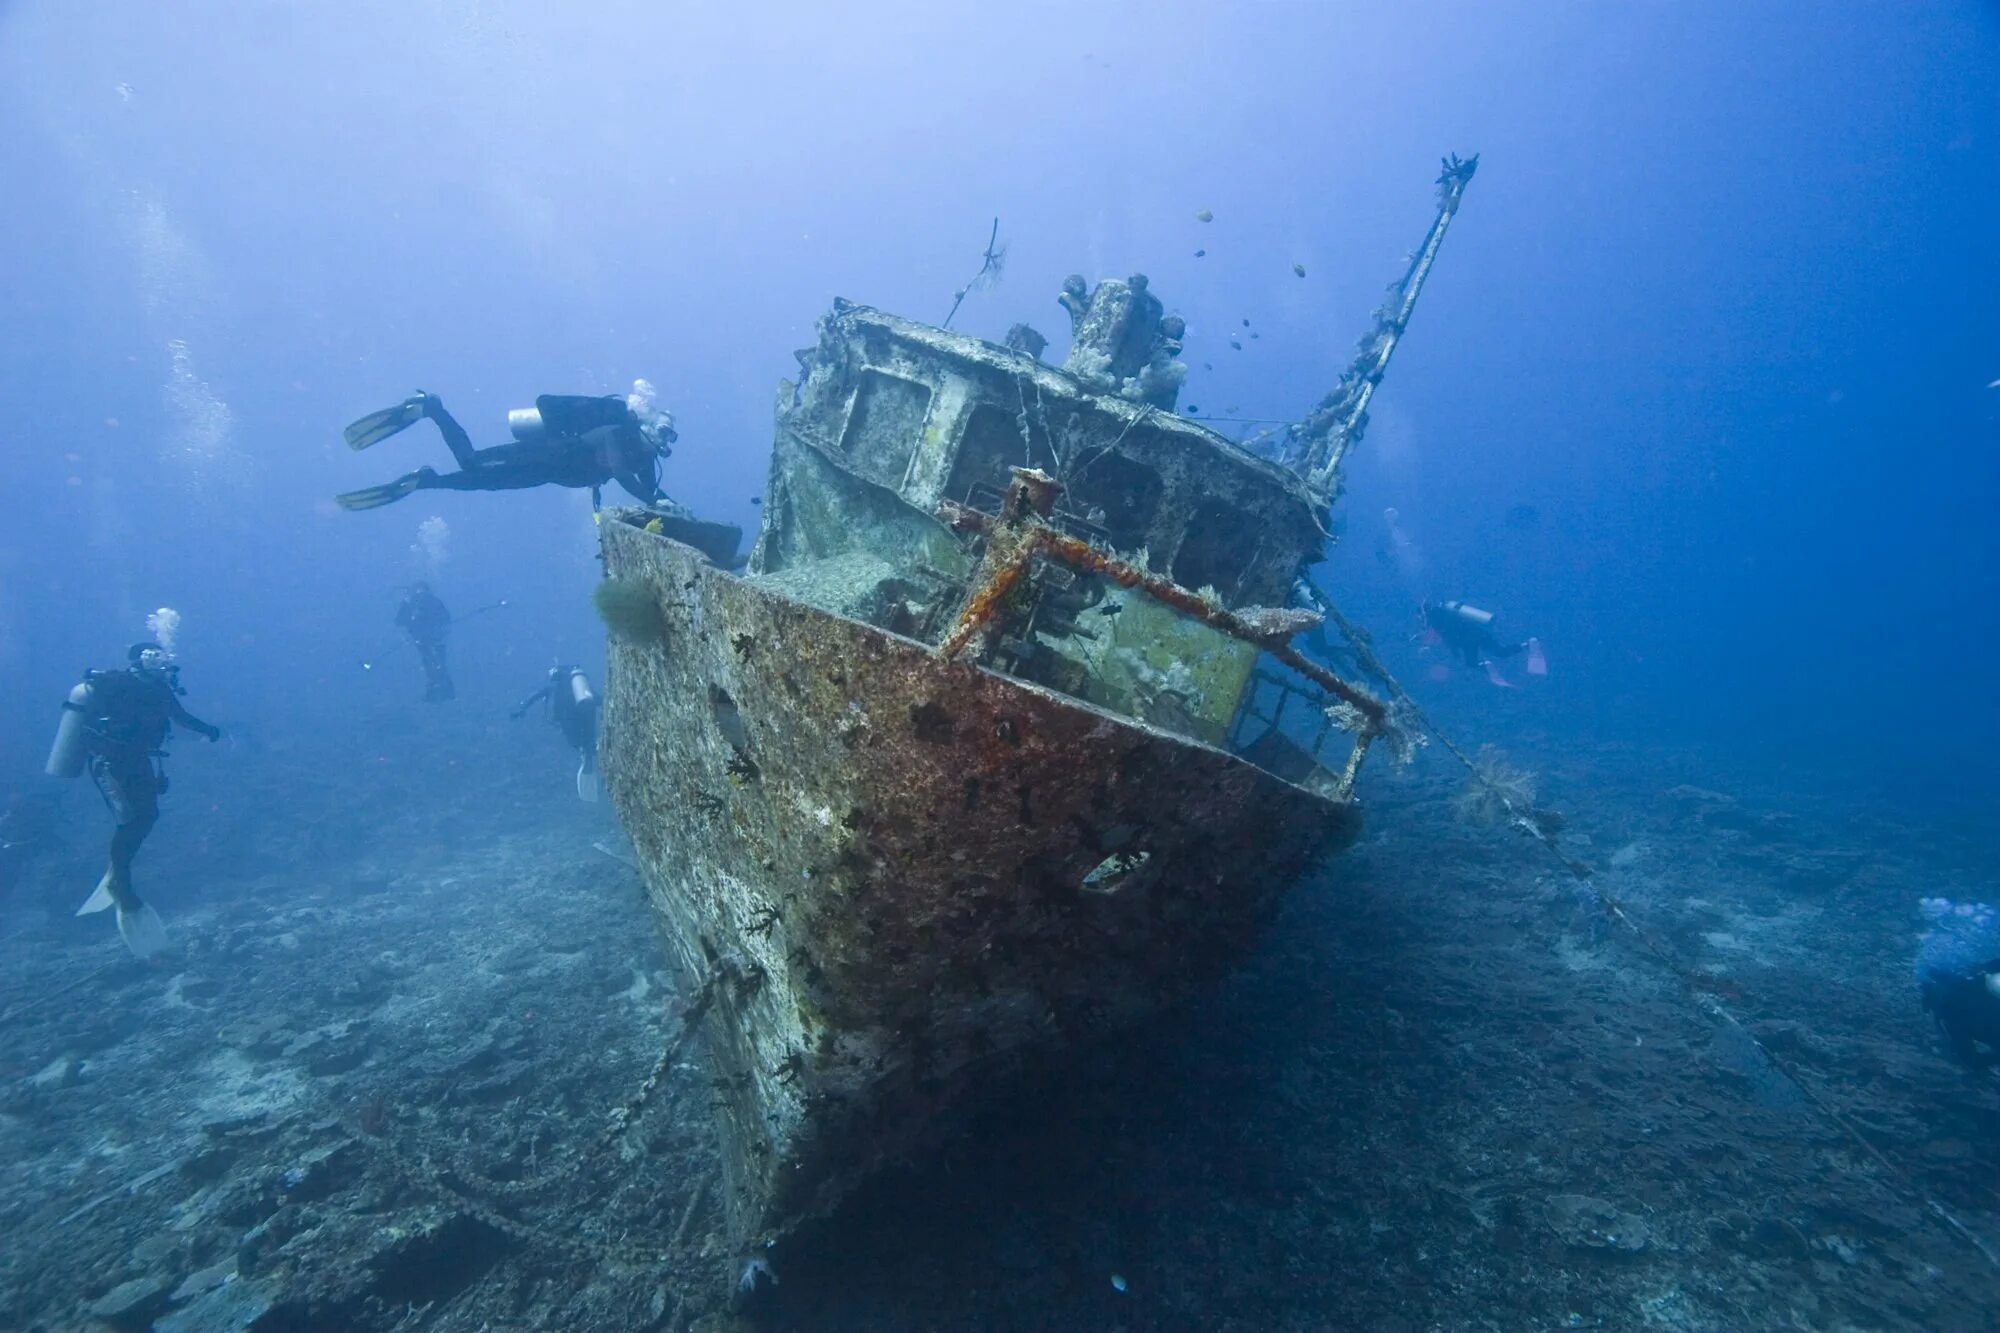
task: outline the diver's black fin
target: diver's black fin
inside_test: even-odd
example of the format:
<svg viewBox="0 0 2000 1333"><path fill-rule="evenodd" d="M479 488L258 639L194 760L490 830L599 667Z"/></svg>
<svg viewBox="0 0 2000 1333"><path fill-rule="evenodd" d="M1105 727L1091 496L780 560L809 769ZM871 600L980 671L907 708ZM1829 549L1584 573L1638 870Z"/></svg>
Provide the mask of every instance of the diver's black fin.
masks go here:
<svg viewBox="0 0 2000 1333"><path fill-rule="evenodd" d="M365 510L389 504L406 497L421 487L421 473L411 473L393 482L336 495L336 503L345 510L356 511Z"/></svg>
<svg viewBox="0 0 2000 1333"><path fill-rule="evenodd" d="M362 450L407 428L423 418L425 398L419 396L406 400L398 405L368 414L345 427L343 434L347 445L354 450Z"/></svg>

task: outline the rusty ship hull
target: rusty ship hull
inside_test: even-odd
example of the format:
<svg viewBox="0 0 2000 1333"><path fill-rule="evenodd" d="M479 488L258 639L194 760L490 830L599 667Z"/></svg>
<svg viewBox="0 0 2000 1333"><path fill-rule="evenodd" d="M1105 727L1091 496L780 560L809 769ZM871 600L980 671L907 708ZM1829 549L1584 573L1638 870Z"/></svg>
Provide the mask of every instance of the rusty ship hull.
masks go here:
<svg viewBox="0 0 2000 1333"><path fill-rule="evenodd" d="M665 618L658 641L612 640L602 759L606 787L635 848L653 906L687 984L706 989L705 1034L719 1106L726 1219L736 1254L750 1254L822 1214L884 1163L922 1151L957 1107L1004 1080L1023 1054L1057 1052L1145 1019L1247 951L1283 893L1319 857L1353 840L1360 820L1352 805L1293 785L1223 750L969 662L946 662L931 646L778 594L713 566L693 549L607 516L601 542L608 576L644 587Z"/></svg>

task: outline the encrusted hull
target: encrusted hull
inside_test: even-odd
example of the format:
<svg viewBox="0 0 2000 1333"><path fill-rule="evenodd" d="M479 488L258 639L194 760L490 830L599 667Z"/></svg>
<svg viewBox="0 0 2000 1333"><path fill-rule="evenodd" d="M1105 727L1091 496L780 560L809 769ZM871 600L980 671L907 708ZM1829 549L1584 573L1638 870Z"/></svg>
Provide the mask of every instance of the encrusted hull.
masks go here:
<svg viewBox="0 0 2000 1333"><path fill-rule="evenodd" d="M1223 752L966 663L946 663L926 646L788 599L710 566L692 549L610 520L601 527L608 574L646 587L665 615L661 642L612 641L602 772L676 956L695 986L713 982L705 1027L722 1116L726 1204L733 1240L747 1251L826 1211L883 1162L923 1147L948 1108L1005 1079L1013 1056L1063 1049L1143 1018L1245 952L1283 891L1319 855L1354 838L1357 813Z"/></svg>

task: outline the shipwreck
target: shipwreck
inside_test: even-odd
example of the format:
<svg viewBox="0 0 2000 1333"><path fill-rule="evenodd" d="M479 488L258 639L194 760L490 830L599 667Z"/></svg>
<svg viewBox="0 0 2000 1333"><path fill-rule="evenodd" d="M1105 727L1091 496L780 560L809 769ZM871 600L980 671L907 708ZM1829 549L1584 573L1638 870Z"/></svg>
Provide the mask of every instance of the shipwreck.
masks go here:
<svg viewBox="0 0 2000 1333"><path fill-rule="evenodd" d="M1051 1056L1147 1018L1247 952L1288 886L1359 832L1354 781L1372 744L1396 731L1385 704L1291 645L1321 619L1303 573L1323 558L1342 468L1477 161L1446 161L1435 220L1338 383L1275 447L1254 453L1177 412L1182 328L1140 276L1062 286L1073 341L1062 366L1044 363L1042 337L1019 325L1001 345L836 300L794 382L781 382L762 526L742 573L725 552L686 543L646 509L607 512L600 537L606 575L658 609L650 632L613 634L601 750L605 781L702 1024L719 1102L726 1232L740 1261L836 1206L871 1171L921 1151L954 1109L1001 1085L1026 1056Z"/></svg>

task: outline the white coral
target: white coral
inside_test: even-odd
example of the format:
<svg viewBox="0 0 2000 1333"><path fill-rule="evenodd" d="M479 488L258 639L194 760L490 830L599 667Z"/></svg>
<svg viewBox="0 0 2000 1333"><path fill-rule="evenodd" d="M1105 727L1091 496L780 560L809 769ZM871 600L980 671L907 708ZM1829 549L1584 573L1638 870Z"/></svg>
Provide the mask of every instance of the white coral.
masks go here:
<svg viewBox="0 0 2000 1333"><path fill-rule="evenodd" d="M1080 379L1099 387L1111 387L1110 369L1111 363L1110 356L1098 349L1087 345L1072 348L1063 368Z"/></svg>

